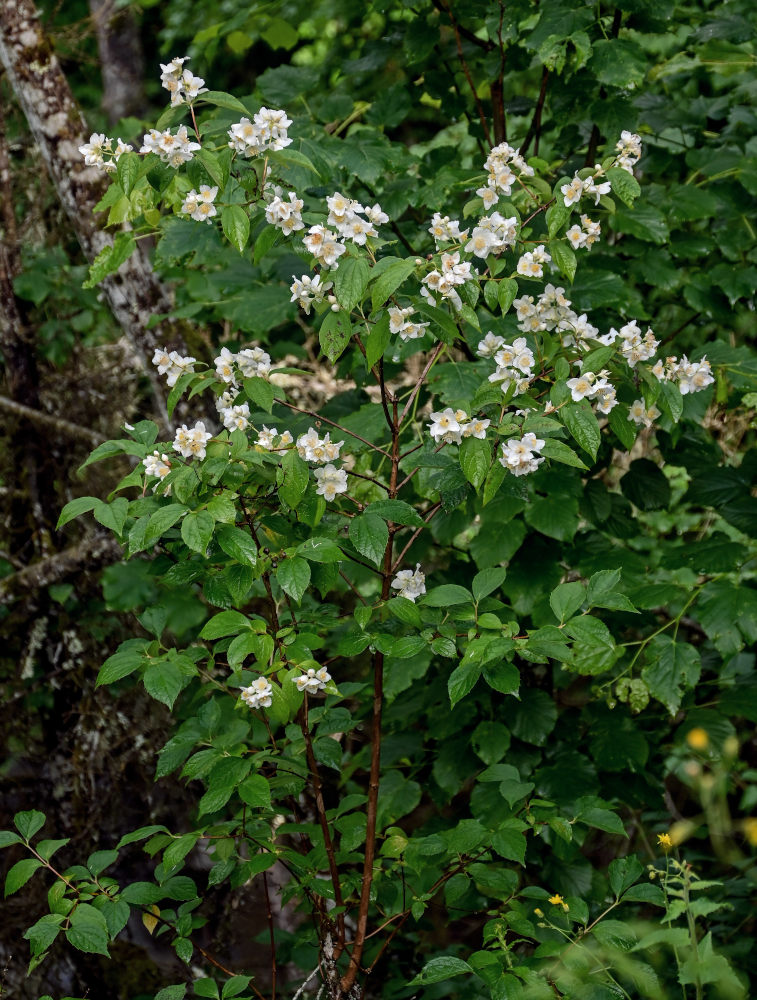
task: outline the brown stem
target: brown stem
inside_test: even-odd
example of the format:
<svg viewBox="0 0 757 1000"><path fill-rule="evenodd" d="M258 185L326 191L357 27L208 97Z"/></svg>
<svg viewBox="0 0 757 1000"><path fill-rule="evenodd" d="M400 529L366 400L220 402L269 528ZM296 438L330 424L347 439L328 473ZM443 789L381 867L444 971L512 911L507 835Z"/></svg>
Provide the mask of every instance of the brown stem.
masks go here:
<svg viewBox="0 0 757 1000"><path fill-rule="evenodd" d="M497 145L507 140L506 118L504 103L504 84L505 48L502 36L502 31L504 15L504 0L499 0L500 14L498 28L498 39L500 54L498 73L496 78L491 85L492 116L493 120L494 141Z"/></svg>
<svg viewBox="0 0 757 1000"><path fill-rule="evenodd" d="M531 142L535 137L535 154L538 155L538 151L543 110L546 96L547 84L549 77L549 70L544 66L539 95L534 113L525 138L520 147L521 155L525 156Z"/></svg>
<svg viewBox="0 0 757 1000"><path fill-rule="evenodd" d="M309 416L318 421L324 422L353 437L367 445L372 449L380 453L386 457L391 458L390 453L369 441L358 434L335 422L311 410L301 408L285 400L279 399L275 401L291 409Z"/></svg>
<svg viewBox="0 0 757 1000"><path fill-rule="evenodd" d="M263 872L263 881L269 929L271 960L271 989L272 993L271 1000L275 1000L276 994L277 964L273 916L271 908L270 896L268 882L267 873Z"/></svg>
<svg viewBox="0 0 757 1000"><path fill-rule="evenodd" d="M483 106L478 95L466 60L463 52L460 27L452 14L451 7L444 0L440 0L440 6L446 11L453 29L455 36L459 60L475 102L483 132L488 146L492 147L491 137L487 120L484 111Z"/></svg>
<svg viewBox="0 0 757 1000"><path fill-rule="evenodd" d="M395 560L391 571L393 575L396 572L408 550L441 507L441 500L431 507L424 518L425 524L414 531L411 537L405 545L400 553Z"/></svg>
<svg viewBox="0 0 757 1000"><path fill-rule="evenodd" d="M302 710L299 716L299 722L305 743L308 766L315 795L316 808L322 832L334 894L336 906L340 907L341 911L337 916L337 932L338 936L335 957L337 958L343 949L345 940L344 904L333 842L331 836L324 803L320 775L314 753L311 735L309 729L307 716L308 702L306 693Z"/></svg>
<svg viewBox="0 0 757 1000"><path fill-rule="evenodd" d="M443 341L440 341L429 358L411 393L399 419L399 427L403 423L406 415L413 403L428 373L438 357L446 346Z"/></svg>

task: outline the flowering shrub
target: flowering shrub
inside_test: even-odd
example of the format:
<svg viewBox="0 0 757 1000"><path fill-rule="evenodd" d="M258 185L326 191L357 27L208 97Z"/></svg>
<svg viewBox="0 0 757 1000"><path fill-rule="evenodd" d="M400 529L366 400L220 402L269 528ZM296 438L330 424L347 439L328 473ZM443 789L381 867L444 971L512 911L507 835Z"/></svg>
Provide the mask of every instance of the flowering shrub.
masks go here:
<svg viewBox="0 0 757 1000"><path fill-rule="evenodd" d="M548 997L664 996L668 986L718 984L724 996L746 996L741 979L696 925L713 912L690 897L710 884L671 852L690 835L644 815L651 793L643 775L653 736L644 718L681 722L703 680L724 704L746 674L741 649L755 637L754 601L736 625L729 618L739 579L726 547L752 530L744 474L734 472L734 506L721 525L732 541L692 552L681 539L670 567L655 550L655 526L691 480L695 501L712 502L712 476L692 457L716 377L727 378L728 361L712 364L704 348L666 355L669 335L644 308L595 317L570 290L589 252L617 242L612 219L640 198L641 136L621 129L592 166L568 170L501 141L447 179L421 154L405 153L404 172L446 194L437 209L403 227L393 182L367 199L332 160L334 145L286 110L210 90L176 58L161 68L172 105L137 151L95 134L80 152L114 179L101 204L113 222L133 222L92 265L92 282L116 270L141 234L159 235L158 254L200 254L210 240L275 268L279 309L293 308L307 344L316 340L335 380L330 392L315 387L317 371L269 336L263 345L232 335L207 362L163 348L151 360L168 387L168 413L188 414L169 441L146 419L95 450L86 464L126 454L137 461L106 502L87 496L67 504L59 525L89 513L117 535L129 560L157 552L153 569L169 586L197 591L208 612L192 640L178 647L160 604L140 610L140 630L103 663L98 684L121 685L136 677L178 722L157 761L157 779L177 775L203 783L194 830L147 825L62 873L49 860L64 842L33 840L45 817L25 812L0 844L24 843L33 854L12 868L9 891L16 891L41 867L53 875L49 911L27 931L35 965L60 934L82 951L105 954L135 908L189 967L199 996L274 996L288 962L300 969L289 992L353 998L386 985L385 996ZM279 939L271 916L271 982L257 982L209 956L192 935L203 926L202 902L216 886L238 887L261 880L270 915L272 894L313 918ZM718 744L684 733L679 767L728 771L739 741L707 715ZM424 922L446 920L477 913L475 940L450 938L446 955L426 954ZM125 884L102 873L141 841L156 864L153 881ZM182 871L194 850L211 859L206 888ZM755 841L748 818L739 813L725 832ZM646 870L634 850L656 838L656 862ZM643 921L637 928L607 916L618 909ZM685 618L694 614L703 640L690 641ZM401 949L405 934L416 933L417 956ZM161 991L161 1000L184 996L184 984ZM668 924L653 928L655 906ZM598 839L602 860L587 858Z"/></svg>

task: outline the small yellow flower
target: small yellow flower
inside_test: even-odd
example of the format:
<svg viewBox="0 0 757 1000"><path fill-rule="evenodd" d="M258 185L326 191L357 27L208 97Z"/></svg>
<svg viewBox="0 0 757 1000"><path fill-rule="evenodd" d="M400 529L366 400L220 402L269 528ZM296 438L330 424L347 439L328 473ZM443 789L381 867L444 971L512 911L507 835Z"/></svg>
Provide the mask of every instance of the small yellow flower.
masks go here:
<svg viewBox="0 0 757 1000"><path fill-rule="evenodd" d="M658 846L659 846L666 852L673 848L673 843L671 838L669 834L666 833L662 834L658 834L657 837Z"/></svg>
<svg viewBox="0 0 757 1000"><path fill-rule="evenodd" d="M751 846L757 847L757 817L748 817L742 821L742 826L744 834Z"/></svg>
<svg viewBox="0 0 757 1000"><path fill-rule="evenodd" d="M694 727L686 735L686 740L690 748L697 751L703 751L707 749L710 743L710 739L706 730L700 727Z"/></svg>
<svg viewBox="0 0 757 1000"><path fill-rule="evenodd" d="M538 907L534 909L534 914L540 918L544 916L544 915L543 911L539 908Z"/></svg>
<svg viewBox="0 0 757 1000"><path fill-rule="evenodd" d="M553 896L549 897L548 902L553 905L563 905L564 901L563 897L558 894L554 894Z"/></svg>

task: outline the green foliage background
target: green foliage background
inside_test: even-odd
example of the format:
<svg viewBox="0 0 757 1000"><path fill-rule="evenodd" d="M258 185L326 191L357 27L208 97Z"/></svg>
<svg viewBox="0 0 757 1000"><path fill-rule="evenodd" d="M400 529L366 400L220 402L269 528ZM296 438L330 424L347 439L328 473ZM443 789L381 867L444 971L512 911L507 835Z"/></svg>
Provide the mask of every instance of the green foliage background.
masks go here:
<svg viewBox="0 0 757 1000"><path fill-rule="evenodd" d="M474 684L450 711L455 632L469 623L464 609L446 635L441 611L424 609L422 623L435 629L433 642L397 648L406 622L387 617L381 853L387 871L399 860L413 876L413 900L403 878L381 884L377 903L385 913L416 904L367 987L372 997L488 997L747 996L754 966L754 808L757 500L754 199L756 190L754 13L747 2L509 3L424 3L272 3L171 2L137 6L151 109L111 131L137 142L163 110L156 62L184 53L212 89L288 110L296 143L319 173L281 158L284 179L321 201L335 190L382 206L396 224L397 254L430 252L426 228L434 211L460 218L489 146L501 87L508 142L528 145L557 179L585 166L625 128L642 134L641 198L602 216L603 240L582 259L568 297L602 330L634 318L652 326L667 352L711 359L717 380L712 389L686 398L680 415L664 399L658 430L629 461L623 437L605 437L587 473L558 464L540 472L530 493L507 482L486 505L442 455L421 471L417 498L440 495L445 508L407 555L427 567L428 586L473 586L483 571L506 565L507 576L477 609L498 622L548 630L571 617L568 583L595 580L594 616L609 629L520 651L520 699L508 694L507 677ZM220 344L263 343L275 358L312 363L313 329L298 323L288 284L304 267L287 242L271 240L261 215L253 217L249 251L241 255L218 231L168 214L156 222L155 267L175 289L175 311L201 331L210 358ZM220 557L215 575L194 583L191 556L176 537L159 556L110 566L102 578L102 597L64 586L48 596L61 619L94 630L101 662L140 620L144 636L168 631L182 648L211 615L239 604ZM321 710L314 741L343 854L360 851L360 801L339 815L338 804L364 794L368 755L362 738L337 758L332 732L364 732L366 709L358 696L370 669L362 622L337 619L354 602L324 563L313 561L314 584L297 617L305 648L343 657L340 690L355 701ZM35 330L39 363L58 386L82 353L118 335L93 289L81 289L85 270L48 194L47 220L26 232L25 266L14 287ZM158 797L199 744L186 778L205 781L197 817L193 783L180 828L162 811L147 847L177 874L196 841L174 838L186 830L235 824L226 802L243 776L212 768L240 735L229 696L204 699L194 679L173 710L178 727L158 760ZM109 131L95 110L101 96L93 81L94 44L74 3L49 13L64 64L93 129ZM673 828L678 853L706 883L667 923L643 864L665 865L655 839ZM355 386L323 403L319 413L372 437L383 418L360 391L370 380L357 350L340 358L335 373ZM593 937L592 961L613 968L616 985L567 959L552 989L536 978L609 904L625 900ZM429 388L444 406L470 400L485 374L461 352L434 367ZM19 680L7 663L6 690L19 693L33 732L56 706L40 664ZM279 958L309 972L318 957L315 934L281 930ZM471 302L483 331L513 335L515 320L487 302ZM244 883L249 863L215 852L214 882ZM141 218L146 204L127 194L109 203L111 224ZM193 891L177 881L174 899L188 939ZM269 520L282 548L300 544L306 533ZM687 914L695 917L699 951L674 962L688 934ZM132 881L130 904L152 906L146 876ZM102 845L79 829L70 864ZM214 110L210 127L222 135L239 112ZM59 502L86 491L70 471ZM372 575L353 566L355 586L371 595ZM462 857L467 863L424 899L436 880ZM125 999L155 994L136 985L118 990ZM23 759L22 736L9 741L10 760ZM9 608L3 621L11 636L23 628ZM474 856L492 845L497 857L485 867ZM554 892L565 898L567 911L544 902ZM69 835L52 818L46 836ZM467 325L468 347L474 350L480 332ZM18 196L19 220L34 199ZM606 588L596 574L618 570ZM20 805L44 806L28 791ZM156 988L182 978L166 971ZM137 687L121 674L125 698Z"/></svg>

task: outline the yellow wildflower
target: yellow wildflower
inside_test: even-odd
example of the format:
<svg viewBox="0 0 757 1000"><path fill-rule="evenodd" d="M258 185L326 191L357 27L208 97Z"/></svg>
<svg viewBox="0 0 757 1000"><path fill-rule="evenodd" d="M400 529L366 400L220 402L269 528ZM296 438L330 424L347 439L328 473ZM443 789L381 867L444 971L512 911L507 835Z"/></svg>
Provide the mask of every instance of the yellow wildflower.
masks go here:
<svg viewBox="0 0 757 1000"><path fill-rule="evenodd" d="M554 894L553 896L549 897L548 902L553 905L561 905L565 902L562 896L558 894Z"/></svg>
<svg viewBox="0 0 757 1000"><path fill-rule="evenodd" d="M706 730L700 727L694 727L686 735L686 740L690 748L697 751L703 751L708 748L710 741L709 735Z"/></svg>
<svg viewBox="0 0 757 1000"><path fill-rule="evenodd" d="M666 852L671 849L672 849L673 845L672 839L668 833L658 834L657 837L658 846L662 847L662 849Z"/></svg>
<svg viewBox="0 0 757 1000"><path fill-rule="evenodd" d="M742 821L742 826L744 834L751 846L757 847L757 817L748 817Z"/></svg>

